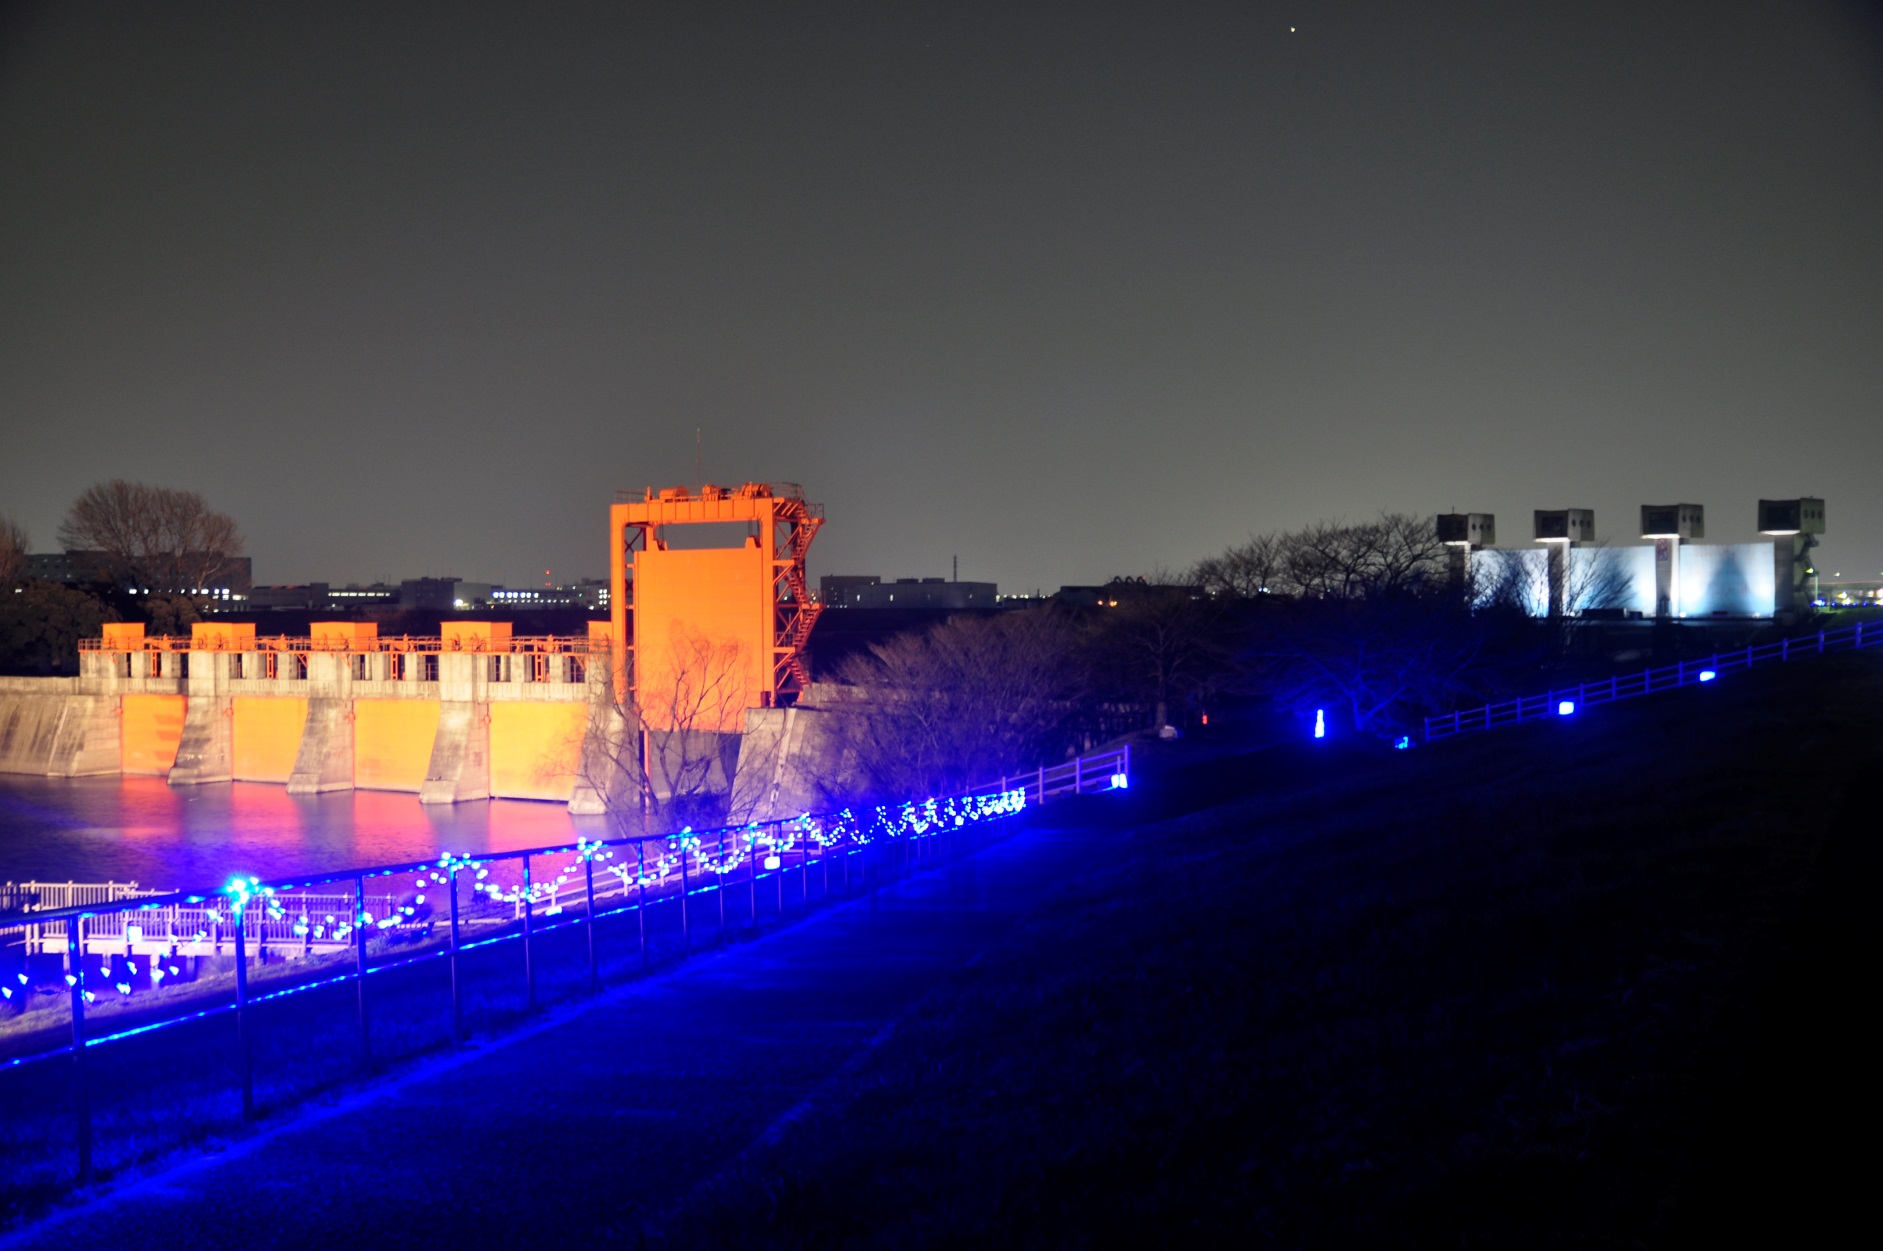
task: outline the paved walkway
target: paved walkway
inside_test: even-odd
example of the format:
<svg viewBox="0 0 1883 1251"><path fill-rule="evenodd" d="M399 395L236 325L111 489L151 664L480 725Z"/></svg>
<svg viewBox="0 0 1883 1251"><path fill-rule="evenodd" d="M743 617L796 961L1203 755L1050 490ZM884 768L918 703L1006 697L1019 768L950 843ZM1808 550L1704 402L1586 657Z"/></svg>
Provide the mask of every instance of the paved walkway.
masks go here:
<svg viewBox="0 0 1883 1251"><path fill-rule="evenodd" d="M625 1237L821 1098L840 1093L852 1067L893 1036L896 1021L1009 928L1052 885L1073 872L1098 835L1047 826L1045 813L1029 828L962 861L822 912L761 940L702 957L660 977L623 986L503 1037L447 1055L330 1107L311 1109L217 1153L194 1157L0 1239L0 1250L145 1245L461 1245Z"/></svg>

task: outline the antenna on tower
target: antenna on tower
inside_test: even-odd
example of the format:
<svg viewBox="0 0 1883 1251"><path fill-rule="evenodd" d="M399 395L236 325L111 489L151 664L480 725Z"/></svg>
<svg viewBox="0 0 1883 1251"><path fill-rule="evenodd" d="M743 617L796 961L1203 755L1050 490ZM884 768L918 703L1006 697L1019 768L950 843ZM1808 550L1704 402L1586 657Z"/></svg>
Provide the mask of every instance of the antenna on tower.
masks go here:
<svg viewBox="0 0 1883 1251"><path fill-rule="evenodd" d="M694 479L696 483L704 484L702 452L702 429L696 426L696 443L695 472Z"/></svg>
<svg viewBox="0 0 1883 1251"><path fill-rule="evenodd" d="M958 571L958 554L955 554L952 559L952 571L951 582L959 582Z"/></svg>

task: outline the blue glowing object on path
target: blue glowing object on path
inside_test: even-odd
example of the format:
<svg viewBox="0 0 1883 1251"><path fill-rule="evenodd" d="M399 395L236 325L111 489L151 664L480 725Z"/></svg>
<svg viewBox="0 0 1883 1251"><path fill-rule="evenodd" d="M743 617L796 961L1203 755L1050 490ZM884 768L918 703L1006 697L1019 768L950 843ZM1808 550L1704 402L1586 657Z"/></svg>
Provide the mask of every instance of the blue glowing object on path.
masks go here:
<svg viewBox="0 0 1883 1251"><path fill-rule="evenodd" d="M1325 738L1326 734L1325 718L1323 709L1317 709L1315 717L1314 736L1317 739Z"/></svg>
<svg viewBox="0 0 1883 1251"><path fill-rule="evenodd" d="M1411 745L1411 741L1409 735L1403 735L1395 742L1394 747L1401 750L1409 749Z"/></svg>
<svg viewBox="0 0 1883 1251"><path fill-rule="evenodd" d="M1700 672L1697 680L1700 682L1709 682L1714 680L1717 676L1716 670L1708 669Z"/></svg>
<svg viewBox="0 0 1883 1251"><path fill-rule="evenodd" d="M1129 779L1127 774L1123 773L1116 773L1111 776L1111 787L1114 789L1126 789L1129 785Z"/></svg>
<svg viewBox="0 0 1883 1251"><path fill-rule="evenodd" d="M1574 701L1568 700L1563 700L1558 703L1557 712L1559 716L1571 716L1576 710L1576 705Z"/></svg>

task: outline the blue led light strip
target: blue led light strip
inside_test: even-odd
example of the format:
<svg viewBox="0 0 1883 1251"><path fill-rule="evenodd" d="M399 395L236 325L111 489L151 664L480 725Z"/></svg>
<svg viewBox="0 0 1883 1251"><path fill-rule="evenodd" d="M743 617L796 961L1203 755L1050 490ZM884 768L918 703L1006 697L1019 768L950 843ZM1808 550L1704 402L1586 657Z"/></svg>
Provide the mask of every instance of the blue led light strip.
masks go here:
<svg viewBox="0 0 1883 1251"><path fill-rule="evenodd" d="M1853 651L1883 644L1883 631L1873 623L1867 635L1863 621L1849 627L1716 653L1705 661L1683 662L1544 693L1424 719L1424 743L1559 716L1569 716L1587 707L1713 681L1731 672L1836 652Z"/></svg>
<svg viewBox="0 0 1883 1251"><path fill-rule="evenodd" d="M695 832L555 845L468 858L447 853L439 860L350 870L330 876L270 882L238 874L219 892L181 892L33 913L26 925L154 911L168 907L202 907L206 925L290 923L297 937L269 942L264 931L253 935L257 948L306 948L311 929L323 931L322 944L351 945L356 929L372 932L419 923L414 905L398 906L380 918L366 913L316 922L307 911L290 918L291 892L336 883L422 873L417 886L448 883L460 873L474 874L474 901L481 891L494 904L552 903L550 915L562 911L557 894L570 874L548 875L525 890L486 882L487 866L502 861L575 854L574 869L586 861L613 859L613 848L652 844L665 848L641 870L621 865L603 866L621 881L624 903L582 912L532 927L538 934L584 924L594 919L722 891L731 872L763 855L767 867L748 869L750 882L777 877L835 856L851 857L879 840L929 838L954 829L1014 815L1050 797L1127 789L1130 783L1128 747L1037 770L951 796ZM449 944L411 956L249 996L250 1006L452 955ZM88 1048L237 1010L233 1000L83 1040ZM663 886L690 861L700 884L627 902L628 891ZM459 952L525 938L523 930L507 931L457 945ZM73 1052L72 1044L2 1062L8 1069ZM723 852L710 856L705 841L716 834ZM207 929L179 946L212 941ZM796 852L799 863L786 867L781 855ZM219 952L226 938L219 933L214 944Z"/></svg>

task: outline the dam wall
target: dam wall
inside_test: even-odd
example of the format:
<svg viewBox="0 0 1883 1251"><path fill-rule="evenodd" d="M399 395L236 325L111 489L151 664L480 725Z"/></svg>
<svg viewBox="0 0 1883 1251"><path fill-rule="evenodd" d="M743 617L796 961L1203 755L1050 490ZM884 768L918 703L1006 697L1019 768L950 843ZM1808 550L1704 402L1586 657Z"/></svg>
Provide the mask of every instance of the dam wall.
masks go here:
<svg viewBox="0 0 1883 1251"><path fill-rule="evenodd" d="M569 801L581 768L583 740L605 665L590 665L591 639L510 639L507 626L448 622L440 638L379 640L370 624L318 623L307 638L256 638L253 626L221 623L196 626L190 638L145 638L139 625L112 624L104 637L82 644L78 678L0 678L0 772L41 776L160 775L177 787L239 781L282 783L298 794L361 788L412 792L428 803L497 797Z"/></svg>
<svg viewBox="0 0 1883 1251"><path fill-rule="evenodd" d="M316 622L307 638L257 638L252 625L198 624L189 639L146 639L137 625L109 625L107 636L82 646L78 678L0 678L0 772L44 776L137 775L165 777L174 788L240 781L279 784L300 795L364 788L411 793L428 805L508 797L566 803L577 814L618 809L639 793L640 756L650 760L658 799L667 778L703 767L705 790L726 796L739 819L765 819L828 806L823 782L839 773L842 755L830 715L809 707L749 708L738 731L698 730L650 734L627 730L610 698L606 627L589 638L512 639L503 624L448 622L438 639L378 639L371 625Z"/></svg>
<svg viewBox="0 0 1883 1251"><path fill-rule="evenodd" d="M0 772L62 777L121 774L119 708L116 700L79 690L77 678L0 678Z"/></svg>

